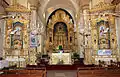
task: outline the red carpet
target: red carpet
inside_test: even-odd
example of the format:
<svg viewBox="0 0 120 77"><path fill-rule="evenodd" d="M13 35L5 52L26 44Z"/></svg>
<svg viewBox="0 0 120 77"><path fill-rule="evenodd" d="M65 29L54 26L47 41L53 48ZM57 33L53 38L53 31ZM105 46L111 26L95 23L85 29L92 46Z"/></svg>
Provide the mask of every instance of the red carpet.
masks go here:
<svg viewBox="0 0 120 77"><path fill-rule="evenodd" d="M46 68L48 70L76 70L80 67L93 67L93 65L82 65L78 64L80 65L47 65Z"/></svg>
<svg viewBox="0 0 120 77"><path fill-rule="evenodd" d="M94 65L89 65L77 64L79 65L75 64L73 65L50 65L42 66L30 65L26 66L28 67L39 68L44 67L48 70L76 70L80 67L94 67Z"/></svg>
<svg viewBox="0 0 120 77"><path fill-rule="evenodd" d="M46 69L49 70L77 70L78 67L80 67L80 65L50 65L46 66Z"/></svg>

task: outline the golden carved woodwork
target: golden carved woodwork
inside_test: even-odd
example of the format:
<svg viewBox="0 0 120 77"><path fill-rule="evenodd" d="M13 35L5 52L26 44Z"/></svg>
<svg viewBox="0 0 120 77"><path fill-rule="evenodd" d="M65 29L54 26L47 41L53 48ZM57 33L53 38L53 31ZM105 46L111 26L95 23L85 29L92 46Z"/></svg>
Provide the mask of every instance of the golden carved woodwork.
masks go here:
<svg viewBox="0 0 120 77"><path fill-rule="evenodd" d="M58 32L54 33L54 27L56 23L61 22L62 24L62 22L67 26L68 36L68 41L69 42L64 44L66 44L67 45L68 44L68 47L66 50L70 50L71 49L72 51L72 47L69 45L73 45L75 44L70 44L70 36L72 38L73 42L71 43L74 43L74 27L72 22L69 16L70 15L67 15L64 11L60 10L56 11L54 15L53 14L51 20L50 18L47 26L47 34L46 47L47 51L48 50L56 48L57 42L55 42L55 40L62 39L64 40L64 43L65 41L66 37L67 38L66 36L65 36L58 38L57 35L58 37L60 32L61 33L61 31L62 31L62 34L60 34L60 36L63 35L64 35L64 30L63 32L62 29L57 33ZM57 29L57 32L59 30L59 26ZM65 26L61 25L62 26L64 26L62 28ZM60 25L59 23L58 25ZM55 33L55 37L54 35ZM62 45L63 47L63 44Z"/></svg>
<svg viewBox="0 0 120 77"><path fill-rule="evenodd" d="M9 6L9 7L5 9L5 11L10 12L32 12L30 10L23 6L17 3L17 4Z"/></svg>
<svg viewBox="0 0 120 77"><path fill-rule="evenodd" d="M96 15L96 17L92 19L91 24L92 31L91 32L92 42L94 53L94 55L97 55L97 53L96 53L99 49L98 41L99 41L98 36L98 32L97 25L98 27L97 23L101 21L105 21L106 22L107 21L109 25L110 31L110 40L109 38L110 42L110 51L111 49L113 54L117 52L116 50L117 48L117 42L116 33L115 20L115 16L110 14L108 14L105 16L100 17L100 15ZM105 45L101 46L101 47L105 47L103 46Z"/></svg>
<svg viewBox="0 0 120 77"><path fill-rule="evenodd" d="M113 54L118 51L116 51L117 47L117 42L116 33L115 20L115 16L111 14L108 14L112 11L110 10L114 10L116 6L117 5L108 4L101 2L97 5L93 7L95 8L93 8L89 11L93 14L97 14L95 13L101 12L102 13L103 12L104 14L104 11L108 12L104 15L106 16L101 16L100 14L93 16L91 16L92 20L91 18L91 27L92 31L91 34L92 40L92 44L94 52L93 54L96 55L98 54L96 53L99 49L98 41L99 41L98 37L97 22L98 22L102 21L100 20L107 21L109 22L110 30L110 43L111 47L110 48L113 52L112 51Z"/></svg>
<svg viewBox="0 0 120 77"><path fill-rule="evenodd" d="M113 4L117 5L118 4L120 3L120 0L113 0L112 3Z"/></svg>
<svg viewBox="0 0 120 77"><path fill-rule="evenodd" d="M92 12L96 12L108 10L112 10L115 9L116 5L104 3L105 2L100 2L98 5L94 6L95 7L88 11Z"/></svg>
<svg viewBox="0 0 120 77"><path fill-rule="evenodd" d="M29 22L29 20L25 19L24 15L20 14L22 15L15 15L15 18L10 17L6 19L6 25L5 29L6 27L5 31L6 35L5 33L5 49L8 49L12 51L5 50L7 51L5 52L9 54L6 55L13 55L14 54L14 50L18 50L19 51L20 50L20 54L23 55L24 55L24 51L25 53L24 48L28 48L28 43L27 42L28 38L27 34L28 36L26 29L27 31L27 26ZM24 46L23 49L19 49L20 48L16 45L18 44L19 45L23 44L18 40L15 40L14 43L14 48L11 48L11 38L9 37L11 37L10 33L14 30L13 25L13 23L17 23L15 22L19 22L23 24L21 27L22 29L21 33L22 31L23 35L23 40L22 41L24 42L23 45ZM16 37L15 35L14 37Z"/></svg>
<svg viewBox="0 0 120 77"><path fill-rule="evenodd" d="M115 16L111 15L109 15L109 20L112 25L116 24L115 23Z"/></svg>
<svg viewBox="0 0 120 77"><path fill-rule="evenodd" d="M5 15L5 13L1 13L0 11L0 16Z"/></svg>

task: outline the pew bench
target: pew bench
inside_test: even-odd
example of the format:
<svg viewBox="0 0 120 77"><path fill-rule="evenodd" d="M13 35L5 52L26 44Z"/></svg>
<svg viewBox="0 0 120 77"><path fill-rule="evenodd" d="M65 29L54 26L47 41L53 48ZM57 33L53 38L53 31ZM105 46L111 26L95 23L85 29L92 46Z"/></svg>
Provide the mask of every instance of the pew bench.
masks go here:
<svg viewBox="0 0 120 77"><path fill-rule="evenodd" d="M28 69L20 69L6 70L0 70L0 72L5 72L2 74L0 74L0 77L46 77L46 68L41 68L43 69L39 68L34 68L36 69L30 68L26 68Z"/></svg>

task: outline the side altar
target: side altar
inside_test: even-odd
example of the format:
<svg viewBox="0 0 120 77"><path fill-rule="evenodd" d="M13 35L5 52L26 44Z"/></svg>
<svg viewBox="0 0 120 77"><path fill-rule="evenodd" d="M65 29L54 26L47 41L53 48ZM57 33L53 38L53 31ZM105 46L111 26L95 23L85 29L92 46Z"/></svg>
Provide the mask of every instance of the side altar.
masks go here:
<svg viewBox="0 0 120 77"><path fill-rule="evenodd" d="M59 52L61 53L51 53L50 64L53 65L58 65L56 64L60 65L58 64L62 65L61 64L67 65L71 64L70 65L72 64L71 57L71 53L63 53Z"/></svg>

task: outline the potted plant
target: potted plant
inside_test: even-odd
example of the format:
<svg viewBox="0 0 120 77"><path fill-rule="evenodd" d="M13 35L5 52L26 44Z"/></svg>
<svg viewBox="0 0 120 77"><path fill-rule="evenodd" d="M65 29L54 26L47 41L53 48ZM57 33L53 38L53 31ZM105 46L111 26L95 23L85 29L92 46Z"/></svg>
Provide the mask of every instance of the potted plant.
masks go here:
<svg viewBox="0 0 120 77"><path fill-rule="evenodd" d="M50 57L48 54L43 54L42 57L42 62L44 65L48 65Z"/></svg>
<svg viewBox="0 0 120 77"><path fill-rule="evenodd" d="M74 54L73 52L72 59L74 60L74 64L76 64L76 62L78 62L80 58L79 59L79 55L76 51Z"/></svg>
<svg viewBox="0 0 120 77"><path fill-rule="evenodd" d="M37 65L40 65L42 56L42 53L40 52L36 54L36 61Z"/></svg>

